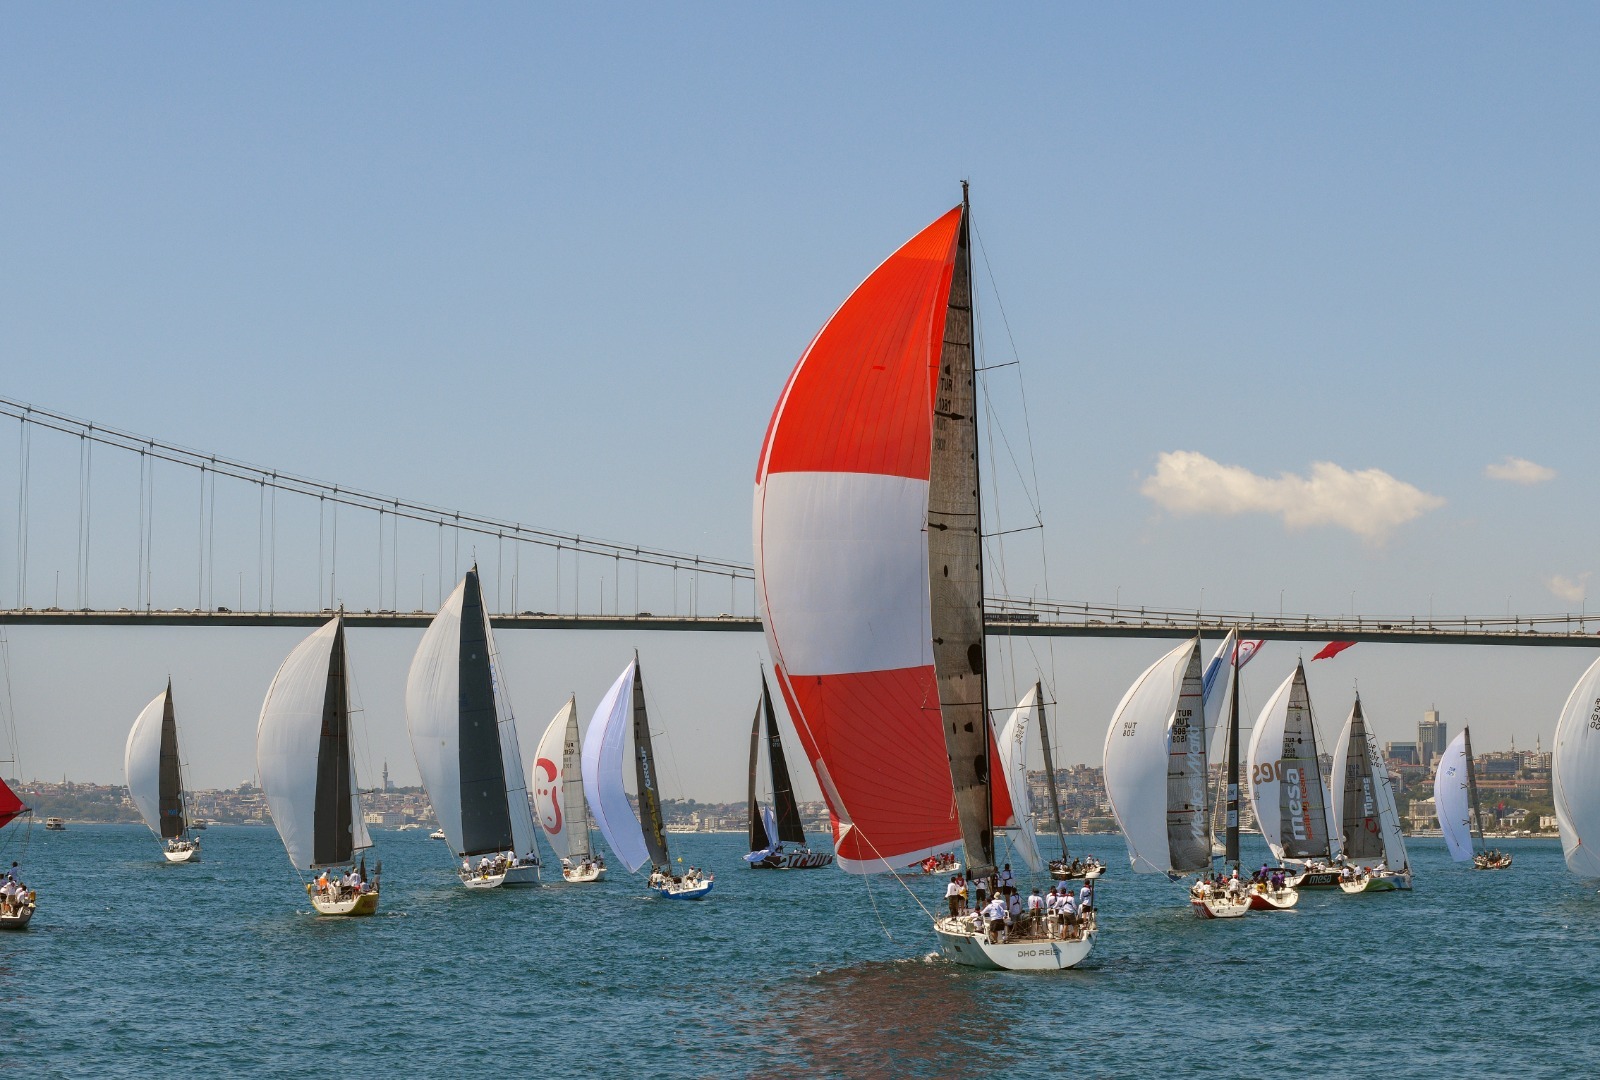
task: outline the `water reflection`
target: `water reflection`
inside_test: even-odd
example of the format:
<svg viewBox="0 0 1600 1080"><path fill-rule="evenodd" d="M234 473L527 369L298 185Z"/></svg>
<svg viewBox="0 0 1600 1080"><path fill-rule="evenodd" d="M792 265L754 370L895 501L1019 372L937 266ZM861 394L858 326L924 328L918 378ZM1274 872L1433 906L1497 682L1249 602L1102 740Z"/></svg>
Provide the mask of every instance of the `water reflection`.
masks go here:
<svg viewBox="0 0 1600 1080"><path fill-rule="evenodd" d="M967 970L939 961L917 959L868 963L777 983L754 1019L772 1036L762 1044L769 1057L752 1071L777 1076L882 1072L913 1076L952 1075L952 1065L981 1052L985 1072L1005 1068L1016 1060L1014 1052L994 1049L1007 1044L1029 979Z"/></svg>

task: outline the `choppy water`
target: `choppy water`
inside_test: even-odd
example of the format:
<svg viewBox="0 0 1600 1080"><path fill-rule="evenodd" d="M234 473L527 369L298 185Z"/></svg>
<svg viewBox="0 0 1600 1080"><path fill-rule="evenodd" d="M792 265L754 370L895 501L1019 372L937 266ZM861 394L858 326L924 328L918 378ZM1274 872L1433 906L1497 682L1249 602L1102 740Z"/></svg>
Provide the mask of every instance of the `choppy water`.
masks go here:
<svg viewBox="0 0 1600 1080"><path fill-rule="evenodd" d="M1440 840L1413 841L1416 892L1355 897L1307 892L1298 911L1206 924L1186 911L1183 887L1129 874L1119 838L1089 838L1084 847L1113 865L1100 890L1102 936L1084 968L1056 974L984 973L933 960L934 940L917 906L893 880L866 883L831 870L768 874L742 869L742 836L672 836L674 851L719 873L715 895L703 905L647 899L628 874L599 885L469 894L454 882L444 846L418 832L376 834L384 869L383 910L365 921L314 918L270 828L211 828L200 865L166 866L142 827L74 826L64 834L34 830L26 868L42 902L30 932L0 936L0 1061L27 1077L102 1074L454 1075L487 1068L525 1074L559 1068L582 1075L794 1075L886 1073L941 1077L1021 1071L1034 1075L1150 1076L1220 1068L1234 1074L1437 1076L1449 1074L1600 1075L1600 895L1567 874L1554 841L1511 842L1517 865L1508 873L1473 873L1448 863ZM941 880L913 883L930 908L942 895Z"/></svg>

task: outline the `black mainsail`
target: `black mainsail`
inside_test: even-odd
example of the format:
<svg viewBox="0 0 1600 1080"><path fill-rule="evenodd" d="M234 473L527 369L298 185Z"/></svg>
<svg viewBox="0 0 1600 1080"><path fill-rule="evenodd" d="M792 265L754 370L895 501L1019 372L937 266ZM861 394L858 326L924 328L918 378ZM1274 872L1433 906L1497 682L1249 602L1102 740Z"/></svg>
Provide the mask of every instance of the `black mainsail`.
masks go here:
<svg viewBox="0 0 1600 1080"><path fill-rule="evenodd" d="M503 852L515 849L507 791L499 721L496 707L487 628L478 573L475 566L466 573L460 620L459 653L459 758L463 856Z"/></svg>
<svg viewBox="0 0 1600 1080"><path fill-rule="evenodd" d="M805 845L806 839L783 748L769 689L763 671L762 680L762 709L765 717L772 790L779 842Z"/></svg>
<svg viewBox="0 0 1600 1080"><path fill-rule="evenodd" d="M346 657L342 616L338 616L333 641L329 655L316 766L316 783L313 807L313 865L324 866L348 862L355 852L355 834L351 785L352 774Z"/></svg>
<svg viewBox="0 0 1600 1080"><path fill-rule="evenodd" d="M652 864L664 870L670 870L670 858L667 848L651 736L642 683L642 674L636 652L633 685L633 728L637 785L640 820L645 842Z"/></svg>
<svg viewBox="0 0 1600 1080"><path fill-rule="evenodd" d="M1379 811L1365 723L1358 695L1352 711L1348 743L1343 751L1346 755L1341 821L1344 840L1343 855L1351 861L1382 859L1385 854L1379 819Z"/></svg>
<svg viewBox="0 0 1600 1080"><path fill-rule="evenodd" d="M165 840L182 839L186 834L188 826L186 818L181 773L181 759L179 755L171 681L169 677L163 708L160 740L158 792L158 810L161 837Z"/></svg>

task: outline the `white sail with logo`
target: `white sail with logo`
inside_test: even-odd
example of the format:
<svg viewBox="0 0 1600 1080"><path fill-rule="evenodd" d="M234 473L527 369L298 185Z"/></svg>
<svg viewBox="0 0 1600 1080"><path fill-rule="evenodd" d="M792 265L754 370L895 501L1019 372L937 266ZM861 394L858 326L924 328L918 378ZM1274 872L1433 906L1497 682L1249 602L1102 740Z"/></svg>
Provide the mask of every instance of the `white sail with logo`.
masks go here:
<svg viewBox="0 0 1600 1080"><path fill-rule="evenodd" d="M535 819L558 859L569 857L569 831L574 826L565 799L566 785L569 779L564 750L569 738L569 726L576 736L576 718L575 699L569 699L547 727L536 749L530 775L529 787L533 797Z"/></svg>
<svg viewBox="0 0 1600 1080"><path fill-rule="evenodd" d="M1466 746L1467 732L1464 728L1449 745L1437 763L1434 784L1436 815L1453 860L1470 862L1474 855L1470 775L1471 763Z"/></svg>
<svg viewBox="0 0 1600 1080"><path fill-rule="evenodd" d="M1210 831L1205 812L1207 771L1203 732L1202 685L1198 637L1179 646L1150 666L1131 686L1114 713L1106 738L1104 775L1108 798L1127 843L1130 861L1135 872L1179 874L1205 870L1210 864Z"/></svg>
<svg viewBox="0 0 1600 1080"><path fill-rule="evenodd" d="M1349 864L1367 869L1380 864L1393 874L1409 873L1408 855L1400 829L1394 785L1375 740L1366 724L1358 696L1335 744L1334 762L1331 780L1332 790L1341 793L1342 852Z"/></svg>
<svg viewBox="0 0 1600 1080"><path fill-rule="evenodd" d="M1276 859L1327 860L1338 852L1338 827L1321 773L1319 752L1303 664L1296 666L1263 708L1252 731L1248 752L1250 798L1256 821Z"/></svg>
<svg viewBox="0 0 1600 1080"><path fill-rule="evenodd" d="M1600 661L1595 661L1576 683L1564 706L1556 729L1552 758L1553 801L1565 858L1570 872L1585 878L1600 878Z"/></svg>
<svg viewBox="0 0 1600 1080"><path fill-rule="evenodd" d="M998 736L997 747L1002 754L1014 817L1013 846L1031 871L1040 872L1044 867L1044 861L1039 851L1032 819L1032 810L1027 781L1027 734L1038 713L1038 684L1031 688L1007 719Z"/></svg>

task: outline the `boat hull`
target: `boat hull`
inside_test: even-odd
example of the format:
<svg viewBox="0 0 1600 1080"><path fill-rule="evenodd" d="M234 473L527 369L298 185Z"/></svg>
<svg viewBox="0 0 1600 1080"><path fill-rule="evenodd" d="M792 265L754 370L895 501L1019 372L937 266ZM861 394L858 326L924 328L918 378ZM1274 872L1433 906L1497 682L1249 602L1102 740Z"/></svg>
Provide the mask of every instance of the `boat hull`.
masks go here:
<svg viewBox="0 0 1600 1080"><path fill-rule="evenodd" d="M1247 898L1250 909L1267 911L1291 909L1298 905L1299 893L1295 888L1285 888L1277 890L1253 889Z"/></svg>
<svg viewBox="0 0 1600 1080"><path fill-rule="evenodd" d="M197 845L187 850L176 851L170 850L163 850L163 855L166 862L174 864L196 862L200 862L200 850Z"/></svg>
<svg viewBox="0 0 1600 1080"><path fill-rule="evenodd" d="M662 898L672 900L702 900L712 892L714 881L706 880L691 886L671 885L650 890Z"/></svg>
<svg viewBox="0 0 1600 1080"><path fill-rule="evenodd" d="M1248 898L1223 895L1200 896L1191 894L1191 906L1197 915L1206 919L1230 919L1243 917L1252 908Z"/></svg>
<svg viewBox="0 0 1600 1080"><path fill-rule="evenodd" d="M752 869L798 870L824 868L833 864L835 858L831 853L813 852L806 850L780 852L758 862L748 864Z"/></svg>
<svg viewBox="0 0 1600 1080"><path fill-rule="evenodd" d="M934 926L942 954L947 960L965 966L990 970L1062 970L1077 966L1092 952L1094 932L1091 928L1082 938L1064 940L1032 939L1002 943L990 943L982 934L973 932L965 920L945 918L937 921Z"/></svg>
<svg viewBox="0 0 1600 1080"><path fill-rule="evenodd" d="M507 867L499 872L459 874L464 885L470 890L485 890L503 887L536 887L540 884L539 869L537 865L529 864L511 867Z"/></svg>
<svg viewBox="0 0 1600 1080"><path fill-rule="evenodd" d="M1050 877L1055 881L1081 880L1096 880L1104 873L1105 867L1099 864L1073 871L1069 868L1061 868L1052 864L1050 871Z"/></svg>
<svg viewBox="0 0 1600 1080"><path fill-rule="evenodd" d="M1340 887L1339 870L1326 867L1307 867L1301 874L1286 877L1286 884L1295 890L1314 889L1334 889Z"/></svg>
<svg viewBox="0 0 1600 1080"><path fill-rule="evenodd" d="M1472 869L1483 870L1503 870L1508 869L1512 866L1513 856L1505 855L1500 862L1490 862L1482 856L1474 857Z"/></svg>
<svg viewBox="0 0 1600 1080"><path fill-rule="evenodd" d="M604 879L606 872L606 867L592 865L586 868L582 867L569 867L561 869L563 880L573 884L597 882Z"/></svg>
<svg viewBox="0 0 1600 1080"><path fill-rule="evenodd" d="M14 914L0 915L0 931L19 931L27 929L36 909L35 904L29 903Z"/></svg>
<svg viewBox="0 0 1600 1080"><path fill-rule="evenodd" d="M307 893L314 910L319 916L332 917L357 917L374 915L378 907L379 895L377 891L360 893L353 898L334 900L319 896L314 886L307 884Z"/></svg>
<svg viewBox="0 0 1600 1080"><path fill-rule="evenodd" d="M1410 874L1384 874L1365 875L1352 881L1341 881L1339 886L1342 891L1350 895L1394 891L1410 891L1412 886Z"/></svg>

